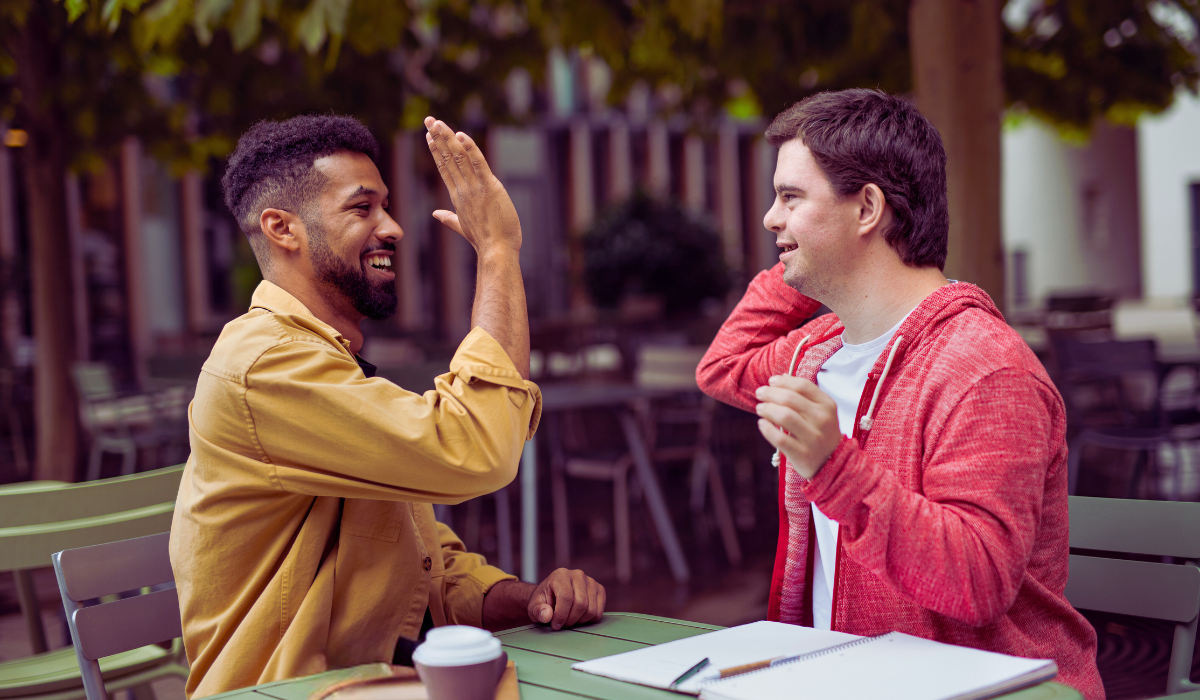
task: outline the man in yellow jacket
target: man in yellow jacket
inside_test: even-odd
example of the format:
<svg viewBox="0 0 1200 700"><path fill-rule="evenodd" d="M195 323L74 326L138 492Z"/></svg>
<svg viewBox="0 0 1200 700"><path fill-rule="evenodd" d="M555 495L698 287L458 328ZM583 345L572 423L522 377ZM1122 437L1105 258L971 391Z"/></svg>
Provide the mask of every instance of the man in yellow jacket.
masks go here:
<svg viewBox="0 0 1200 700"><path fill-rule="evenodd" d="M514 479L523 443L534 434L540 414L541 392L529 379L529 334L519 255L522 229L511 201L472 139L429 117L427 141L457 212L434 211L435 218L464 236L479 255L472 328L433 390L418 396L374 375L374 367L357 356L363 344L361 321L391 316L397 303L391 257L403 232L388 213L388 194L375 163L378 144L360 123L348 117L308 116L256 125L241 138L222 181L226 203L247 235L264 275L247 314L227 324L203 368L190 411L191 452L177 500L170 546L191 673L185 690L190 698L361 663L393 661L431 625L466 624L496 629L537 622L559 628L600 618L606 601L603 587L579 571L557 570L539 585L521 583L465 549L452 531L435 521L431 503L458 503L496 490Z"/></svg>

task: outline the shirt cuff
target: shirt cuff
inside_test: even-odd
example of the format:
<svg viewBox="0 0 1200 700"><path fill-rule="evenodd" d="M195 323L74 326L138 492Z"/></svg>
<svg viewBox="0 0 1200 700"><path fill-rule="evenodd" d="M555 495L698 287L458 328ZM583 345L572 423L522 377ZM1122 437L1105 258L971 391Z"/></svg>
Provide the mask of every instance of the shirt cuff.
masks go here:
<svg viewBox="0 0 1200 700"><path fill-rule="evenodd" d="M471 570L469 574L456 577L455 586L470 586L473 590L470 596L455 596L449 599L446 612L447 622L451 624L461 624L482 627L482 615L484 600L491 587L502 581L516 580L517 577L491 565L484 565Z"/></svg>
<svg viewBox="0 0 1200 700"><path fill-rule="evenodd" d="M838 445L818 472L810 479L802 479L800 483L802 492L806 498L817 505L825 515L835 520L839 519L830 511L837 511L840 504L833 501L846 500L839 498L846 489L839 488L839 479L846 469L848 463L858 450L858 445L856 440L843 436Z"/></svg>
<svg viewBox="0 0 1200 700"><path fill-rule="evenodd" d="M540 389L536 384L521 377L509 355L491 335L481 327L475 326L460 345L450 363L450 372L469 384L478 380L515 390L508 394L516 408L523 408L527 400L532 399L533 405L526 440L532 439L539 424L542 408L542 399Z"/></svg>

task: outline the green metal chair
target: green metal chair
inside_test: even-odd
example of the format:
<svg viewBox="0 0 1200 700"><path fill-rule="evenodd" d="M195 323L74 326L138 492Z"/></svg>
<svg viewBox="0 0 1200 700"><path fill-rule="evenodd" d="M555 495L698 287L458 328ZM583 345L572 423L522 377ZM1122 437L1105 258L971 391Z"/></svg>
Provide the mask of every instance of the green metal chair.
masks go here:
<svg viewBox="0 0 1200 700"><path fill-rule="evenodd" d="M31 656L0 663L0 699L79 700L86 696L74 648L70 647L47 651L44 630L29 570L52 566L52 554L64 550L169 532L183 465L134 475L77 484L50 482L32 482L0 489L0 570L14 573L35 653ZM177 639L169 650L153 644L103 659L100 665L108 692L132 688L139 697L149 682L165 676L187 677L187 668L181 644Z"/></svg>
<svg viewBox="0 0 1200 700"><path fill-rule="evenodd" d="M1075 549L1094 550L1098 555L1070 555L1070 575L1064 594L1075 608L1159 619L1176 623L1168 674L1166 693L1177 698L1181 692L1200 691L1200 685L1191 681L1190 672L1200 616L1200 542L1200 503L1096 498L1071 496L1069 500L1070 546ZM1149 555L1184 559L1183 565L1108 558L1105 553Z"/></svg>

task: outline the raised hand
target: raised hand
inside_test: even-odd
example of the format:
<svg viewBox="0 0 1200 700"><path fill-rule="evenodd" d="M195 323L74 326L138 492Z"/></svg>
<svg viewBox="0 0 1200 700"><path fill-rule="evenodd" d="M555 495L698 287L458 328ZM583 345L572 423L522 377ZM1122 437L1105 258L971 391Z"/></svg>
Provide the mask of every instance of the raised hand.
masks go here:
<svg viewBox="0 0 1200 700"><path fill-rule="evenodd" d="M760 402L756 407L760 431L770 444L782 451L787 459L787 464L804 478L812 478L821 468L838 445L842 437L839 430L836 403L814 383L806 379L784 375L770 377L768 385L757 388L756 395Z"/></svg>
<svg viewBox="0 0 1200 700"><path fill-rule="evenodd" d="M427 116L424 123L427 128L426 140L441 176L449 192L455 211L439 210L432 213L440 222L463 235L481 257L491 251L493 246L501 246L518 252L522 242L520 222L514 206L504 187L491 171L481 151L472 139L463 132L454 132L442 121Z"/></svg>

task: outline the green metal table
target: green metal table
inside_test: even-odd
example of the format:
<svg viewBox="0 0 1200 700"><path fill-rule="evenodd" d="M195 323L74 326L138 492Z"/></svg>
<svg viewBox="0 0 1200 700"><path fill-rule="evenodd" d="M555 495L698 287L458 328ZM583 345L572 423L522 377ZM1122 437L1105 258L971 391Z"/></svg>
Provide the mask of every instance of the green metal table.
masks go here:
<svg viewBox="0 0 1200 700"><path fill-rule="evenodd" d="M556 632L545 626L531 625L496 633L508 655L516 664L522 700L678 700L687 696L592 675L569 669L576 662L624 652L722 629L717 626L631 613L606 613L601 621L584 627ZM214 696L223 700L307 700L315 693L335 683L357 677L367 678L388 675L384 664L373 664L263 685ZM1003 696L1004 700L1083 700L1075 689L1054 682L1048 682Z"/></svg>

